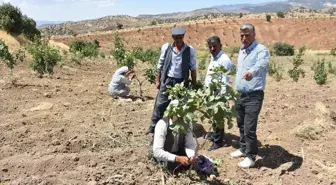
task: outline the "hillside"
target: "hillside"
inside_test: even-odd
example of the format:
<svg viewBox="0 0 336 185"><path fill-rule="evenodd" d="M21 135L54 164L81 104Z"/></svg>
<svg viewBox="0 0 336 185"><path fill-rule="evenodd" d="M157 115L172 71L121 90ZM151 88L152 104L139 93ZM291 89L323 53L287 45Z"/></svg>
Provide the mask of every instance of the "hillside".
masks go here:
<svg viewBox="0 0 336 185"><path fill-rule="evenodd" d="M308 18L272 19L271 23L266 22L265 19L248 18L238 19L220 19L209 21L201 21L190 23L181 23L187 30L185 38L185 41L198 49L203 49L205 46L205 41L208 36L213 35L217 35L223 40L223 47L230 47L240 45L239 27L246 22L250 22L256 26L257 38L260 42L267 44L271 44L275 42L287 42L296 46L299 47L304 45L312 49L330 49L336 42L336 32L330 32L328 28L332 25L336 26L336 17L331 17L329 18ZM173 24L168 25L162 25L133 29L121 30L119 35L124 39L126 46L131 47L139 46L155 48L160 47L163 43L171 41L170 30L173 26ZM75 39L92 40L97 39L104 50L111 51L113 44L113 31L107 32L81 35L76 37ZM74 38L72 37L54 37L55 41L69 44Z"/></svg>

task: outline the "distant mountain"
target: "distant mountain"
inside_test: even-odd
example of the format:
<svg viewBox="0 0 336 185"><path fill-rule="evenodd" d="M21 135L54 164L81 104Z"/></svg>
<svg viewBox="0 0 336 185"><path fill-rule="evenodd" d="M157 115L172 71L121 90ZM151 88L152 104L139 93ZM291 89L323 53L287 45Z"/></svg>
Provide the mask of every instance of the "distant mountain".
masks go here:
<svg viewBox="0 0 336 185"><path fill-rule="evenodd" d="M254 4L249 4L227 5L221 5L213 7L216 8L222 11L227 12L240 13L238 12L247 13L257 13L272 12L285 11L291 8L299 7L303 7L315 10L319 10L330 7L336 7L336 0L289 0L285 1L275 1L266 3Z"/></svg>
<svg viewBox="0 0 336 185"><path fill-rule="evenodd" d="M138 15L137 18L155 19L183 19L189 17L193 17L205 15L210 14L217 14L223 13L222 11L217 8L204 8L202 9L197 9L192 11L186 12L179 12L164 14L158 14L154 15L146 14Z"/></svg>
<svg viewBox="0 0 336 185"><path fill-rule="evenodd" d="M37 20L36 22L37 26L45 25L49 25L60 24L65 22L67 21L51 21Z"/></svg>

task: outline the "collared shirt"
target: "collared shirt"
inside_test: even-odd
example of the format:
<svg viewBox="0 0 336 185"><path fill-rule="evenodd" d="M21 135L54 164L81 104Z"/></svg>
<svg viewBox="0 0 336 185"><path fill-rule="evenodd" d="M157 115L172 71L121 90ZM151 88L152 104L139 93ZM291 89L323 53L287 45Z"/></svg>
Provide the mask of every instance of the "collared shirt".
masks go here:
<svg viewBox="0 0 336 185"><path fill-rule="evenodd" d="M168 74L166 74L170 77L177 78L182 78L182 54L185 49L186 49L186 45L185 44L179 52L176 47L173 47L172 58L171 64L168 70ZM161 48L161 54L158 62L157 69L159 71L161 71L164 63L165 58L164 57L166 50L168 49L169 43L165 43ZM190 46L190 64L189 66L191 71L196 70L196 54L194 49Z"/></svg>
<svg viewBox="0 0 336 185"><path fill-rule="evenodd" d="M227 84L229 83L230 77L226 75L223 75L219 78L221 79L211 79L213 78L209 75L214 74L213 69L220 66L224 66L227 70L231 70L232 68L232 63L229 57L225 54L223 50L221 50L214 58L213 55L209 64L205 80L205 86L208 87L211 82L217 80ZM225 93L226 89L225 85L224 84L219 92L220 94Z"/></svg>
<svg viewBox="0 0 336 185"><path fill-rule="evenodd" d="M155 128L154 136L153 149L153 154L156 159L160 161L167 162L174 162L176 157L176 155L171 153L167 151L164 151L164 146L166 138L167 130L167 123L161 119L156 125ZM185 136L185 151L187 155L187 157L193 157L195 154L196 145L194 139L193 135L190 130ZM171 152L177 152L179 147L176 141L173 146ZM173 120L169 120L169 124L171 125ZM177 140L177 138L174 139Z"/></svg>
<svg viewBox="0 0 336 185"><path fill-rule="evenodd" d="M270 57L268 49L264 45L260 44L255 40L247 49L241 48L239 52L238 60L237 65L237 70L235 84L235 90L245 93L254 91L259 90L264 90L266 85L266 79L268 68L269 59ZM249 81L241 78L245 72L251 72L253 78Z"/></svg>

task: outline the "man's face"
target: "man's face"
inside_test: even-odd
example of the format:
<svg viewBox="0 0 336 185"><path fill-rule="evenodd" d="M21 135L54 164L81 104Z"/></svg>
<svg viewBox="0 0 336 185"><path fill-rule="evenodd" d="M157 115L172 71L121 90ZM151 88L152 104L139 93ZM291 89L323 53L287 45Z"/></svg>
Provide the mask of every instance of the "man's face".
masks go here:
<svg viewBox="0 0 336 185"><path fill-rule="evenodd" d="M183 41L184 35L173 35L172 37L176 46L179 47L183 45Z"/></svg>
<svg viewBox="0 0 336 185"><path fill-rule="evenodd" d="M255 38L255 33L254 33L247 29L243 30L241 30L240 33L242 43L245 49L246 48L248 47L254 42Z"/></svg>
<svg viewBox="0 0 336 185"><path fill-rule="evenodd" d="M215 41L210 41L208 44L208 45L210 52L214 57L218 55L217 54L221 51L221 44Z"/></svg>

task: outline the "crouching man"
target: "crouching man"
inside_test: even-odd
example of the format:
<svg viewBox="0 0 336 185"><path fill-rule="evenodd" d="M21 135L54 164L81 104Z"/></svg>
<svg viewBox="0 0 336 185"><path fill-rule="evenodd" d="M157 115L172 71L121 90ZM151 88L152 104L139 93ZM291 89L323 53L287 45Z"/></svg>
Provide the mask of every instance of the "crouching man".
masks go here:
<svg viewBox="0 0 336 185"><path fill-rule="evenodd" d="M174 115L172 119L170 119L165 117L159 120L155 128L153 144L153 156L157 162L161 163L171 171L179 169L181 170L189 166L193 163L195 154L196 144L192 133L189 128L187 134L178 134L174 135L170 127L175 120L179 119ZM174 99L170 104L175 104L177 103Z"/></svg>

